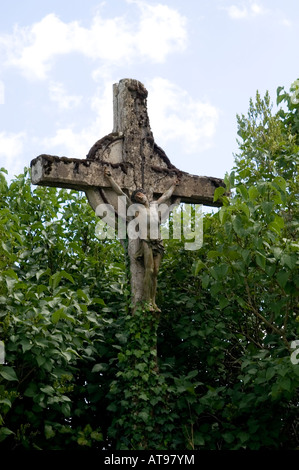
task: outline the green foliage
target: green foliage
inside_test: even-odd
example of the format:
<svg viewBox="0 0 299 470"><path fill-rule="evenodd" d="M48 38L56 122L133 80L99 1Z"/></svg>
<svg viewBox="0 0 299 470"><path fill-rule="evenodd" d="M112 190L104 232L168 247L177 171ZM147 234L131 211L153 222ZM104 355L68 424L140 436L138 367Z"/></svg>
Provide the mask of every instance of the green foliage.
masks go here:
<svg viewBox="0 0 299 470"><path fill-rule="evenodd" d="M298 448L298 400L299 366L291 361L291 342L299 337L298 204L299 186L298 167L299 159L298 134L293 134L294 126L285 126L281 111L272 116L269 94L263 100L257 92L255 104L251 99L248 116L238 116L240 143L235 168L224 180L232 195L229 200L222 190L215 192L215 200L222 199L223 206L215 215L206 215L204 221L204 244L200 251L192 253L180 251L179 245L174 251L178 256L172 257L170 245L161 272L160 289L163 312L167 315L162 319L159 345L160 355L165 370L178 371L183 375L192 370L196 370L198 383L195 387L195 397L189 396L186 401L177 400L178 413L185 426L186 441L190 448L211 449L275 449Z"/></svg>
<svg viewBox="0 0 299 470"><path fill-rule="evenodd" d="M230 199L222 189L215 192L215 200L222 199L223 207L214 214L205 214L203 247L198 251L185 250L183 241L165 240L166 252L160 269L157 302L163 313L154 316L144 305L131 314L129 306L128 268L122 246L115 240L98 240L95 235L96 219L83 195L73 191L31 186L27 171L8 185L2 168L0 175L0 340L5 344L5 363L0 365L0 449L142 449L165 450L201 449L208 450L298 449L298 400L299 370L297 345L299 338L298 204L299 186L298 104L292 98L297 89L295 84L288 95L280 86L277 99L287 106L273 115L269 95L250 100L248 116L238 116L239 151L233 171L225 177L226 187L231 193Z"/></svg>
<svg viewBox="0 0 299 470"><path fill-rule="evenodd" d="M103 439L102 429L105 429L107 412L105 407L106 393L109 388L109 378L92 372L96 361L110 359L112 336L120 328L122 311L124 307L122 295L125 288L123 269L124 255L118 243L99 243L94 234L96 220L84 197L76 192L58 191L51 188L33 188L25 173L8 186L3 183L1 193L0 228L1 234L0 257L1 272L0 283L0 336L5 346L5 364L0 365L0 438L6 448L27 448L56 449L98 446Z"/></svg>
<svg viewBox="0 0 299 470"><path fill-rule="evenodd" d="M290 131L292 135L295 139L297 144L299 144L299 78L293 82L290 88L290 93L287 93L284 89L284 87L278 87L277 92L277 104L285 102L287 108L286 110L281 108L278 113L281 119L281 121L286 131L286 132Z"/></svg>

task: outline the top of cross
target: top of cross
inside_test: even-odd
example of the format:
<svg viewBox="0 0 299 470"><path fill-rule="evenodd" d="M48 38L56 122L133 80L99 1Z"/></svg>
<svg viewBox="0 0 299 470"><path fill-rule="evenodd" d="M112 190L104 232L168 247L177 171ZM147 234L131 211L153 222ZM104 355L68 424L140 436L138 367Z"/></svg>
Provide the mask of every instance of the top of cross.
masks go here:
<svg viewBox="0 0 299 470"><path fill-rule="evenodd" d="M223 180L218 178L192 175L180 170L174 166L161 148L155 143L150 126L147 108L147 91L141 82L131 79L124 79L113 86L114 122L113 132L97 141L91 148L86 159L79 159L53 156L42 154L31 162L33 184L62 187L81 190L85 191L91 204L94 209L100 202L109 202L113 192L109 189L109 182L104 175L104 167L109 166L117 183L129 196L136 188L143 188L151 200L165 192L173 182L175 177L180 176L180 182L174 193L174 197L180 198L182 202L199 203L211 206L221 206L220 201L214 202L214 192L217 187L224 186Z"/></svg>

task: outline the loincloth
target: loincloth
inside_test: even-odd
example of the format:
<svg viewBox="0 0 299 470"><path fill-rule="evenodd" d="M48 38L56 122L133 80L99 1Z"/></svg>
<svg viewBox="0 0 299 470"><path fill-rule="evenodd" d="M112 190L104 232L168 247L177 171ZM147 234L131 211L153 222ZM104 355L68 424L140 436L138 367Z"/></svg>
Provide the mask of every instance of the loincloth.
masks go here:
<svg viewBox="0 0 299 470"><path fill-rule="evenodd" d="M153 256L162 255L164 254L165 250L163 243L161 239L142 239L142 242L146 242L150 249L151 248L153 255ZM144 255L144 248L143 243L140 243L140 247L136 253L135 258L138 259L142 259Z"/></svg>

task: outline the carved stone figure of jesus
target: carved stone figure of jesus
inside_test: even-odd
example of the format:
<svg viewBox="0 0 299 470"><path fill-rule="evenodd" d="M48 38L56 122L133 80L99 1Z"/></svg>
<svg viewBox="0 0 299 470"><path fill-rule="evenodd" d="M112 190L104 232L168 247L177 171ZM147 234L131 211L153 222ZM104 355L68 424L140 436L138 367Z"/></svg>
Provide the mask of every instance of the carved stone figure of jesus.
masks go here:
<svg viewBox="0 0 299 470"><path fill-rule="evenodd" d="M161 213L158 209L159 205L169 202L172 195L176 187L179 183L178 177L167 191L155 201L149 201L145 191L141 188L134 191L131 196L131 199L125 194L113 178L110 170L106 166L104 170L105 177L109 180L111 187L117 195L126 197L127 206L136 205L141 205L146 217L146 225L141 232L139 242L140 244L135 256L137 260L142 260L144 264L143 299L148 305L151 311L161 312L156 303L157 277L162 257L164 252L164 248L160 233ZM153 227L157 228L153 234Z"/></svg>

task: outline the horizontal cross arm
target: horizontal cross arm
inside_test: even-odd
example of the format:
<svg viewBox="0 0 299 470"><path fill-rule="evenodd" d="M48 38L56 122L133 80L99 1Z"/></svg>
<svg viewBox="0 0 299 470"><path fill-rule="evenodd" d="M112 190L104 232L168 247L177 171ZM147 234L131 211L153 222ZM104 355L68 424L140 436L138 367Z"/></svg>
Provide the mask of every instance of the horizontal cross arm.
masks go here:
<svg viewBox="0 0 299 470"><path fill-rule="evenodd" d="M124 164L120 163L106 163L91 159L81 159L61 157L43 154L35 158L31 163L31 175L32 183L38 185L65 188L85 191L92 188L109 188L110 184L103 171L105 164L113 168L113 176L121 188L131 190L136 189L133 176L130 169L127 174L128 168L124 168ZM214 190L220 186L225 186L223 180L218 178L192 175L185 172L170 170L165 168L151 167L147 180L147 184L157 199L160 196L169 189L177 175L181 176L179 184L175 189L173 196L181 199L181 202L203 204L208 206L221 207L221 201L214 202Z"/></svg>
<svg viewBox="0 0 299 470"><path fill-rule="evenodd" d="M98 187L110 187L109 182L104 175L103 164L98 161L90 159L81 159L61 157L43 154L31 161L31 178L33 184L79 190L83 191L89 188ZM121 168L119 168L119 172L121 172Z"/></svg>
<svg viewBox="0 0 299 470"><path fill-rule="evenodd" d="M181 202L199 204L215 207L220 207L223 203L219 200L214 203L214 192L219 187L225 187L224 181L220 178L201 176L194 175L184 172L179 172L180 177L180 181L173 194L174 197L180 198ZM158 197L169 188L173 181L174 176L170 177L165 176L159 183L159 190L154 192L157 198Z"/></svg>
<svg viewBox="0 0 299 470"><path fill-rule="evenodd" d="M223 203L219 200L214 203L214 193L216 189L221 186L225 187L223 179L212 177L191 175L186 173L182 175L180 184L183 190L183 194L181 197L181 202L193 203L197 203L202 204L209 206L220 207ZM177 193L175 191L174 195Z"/></svg>

